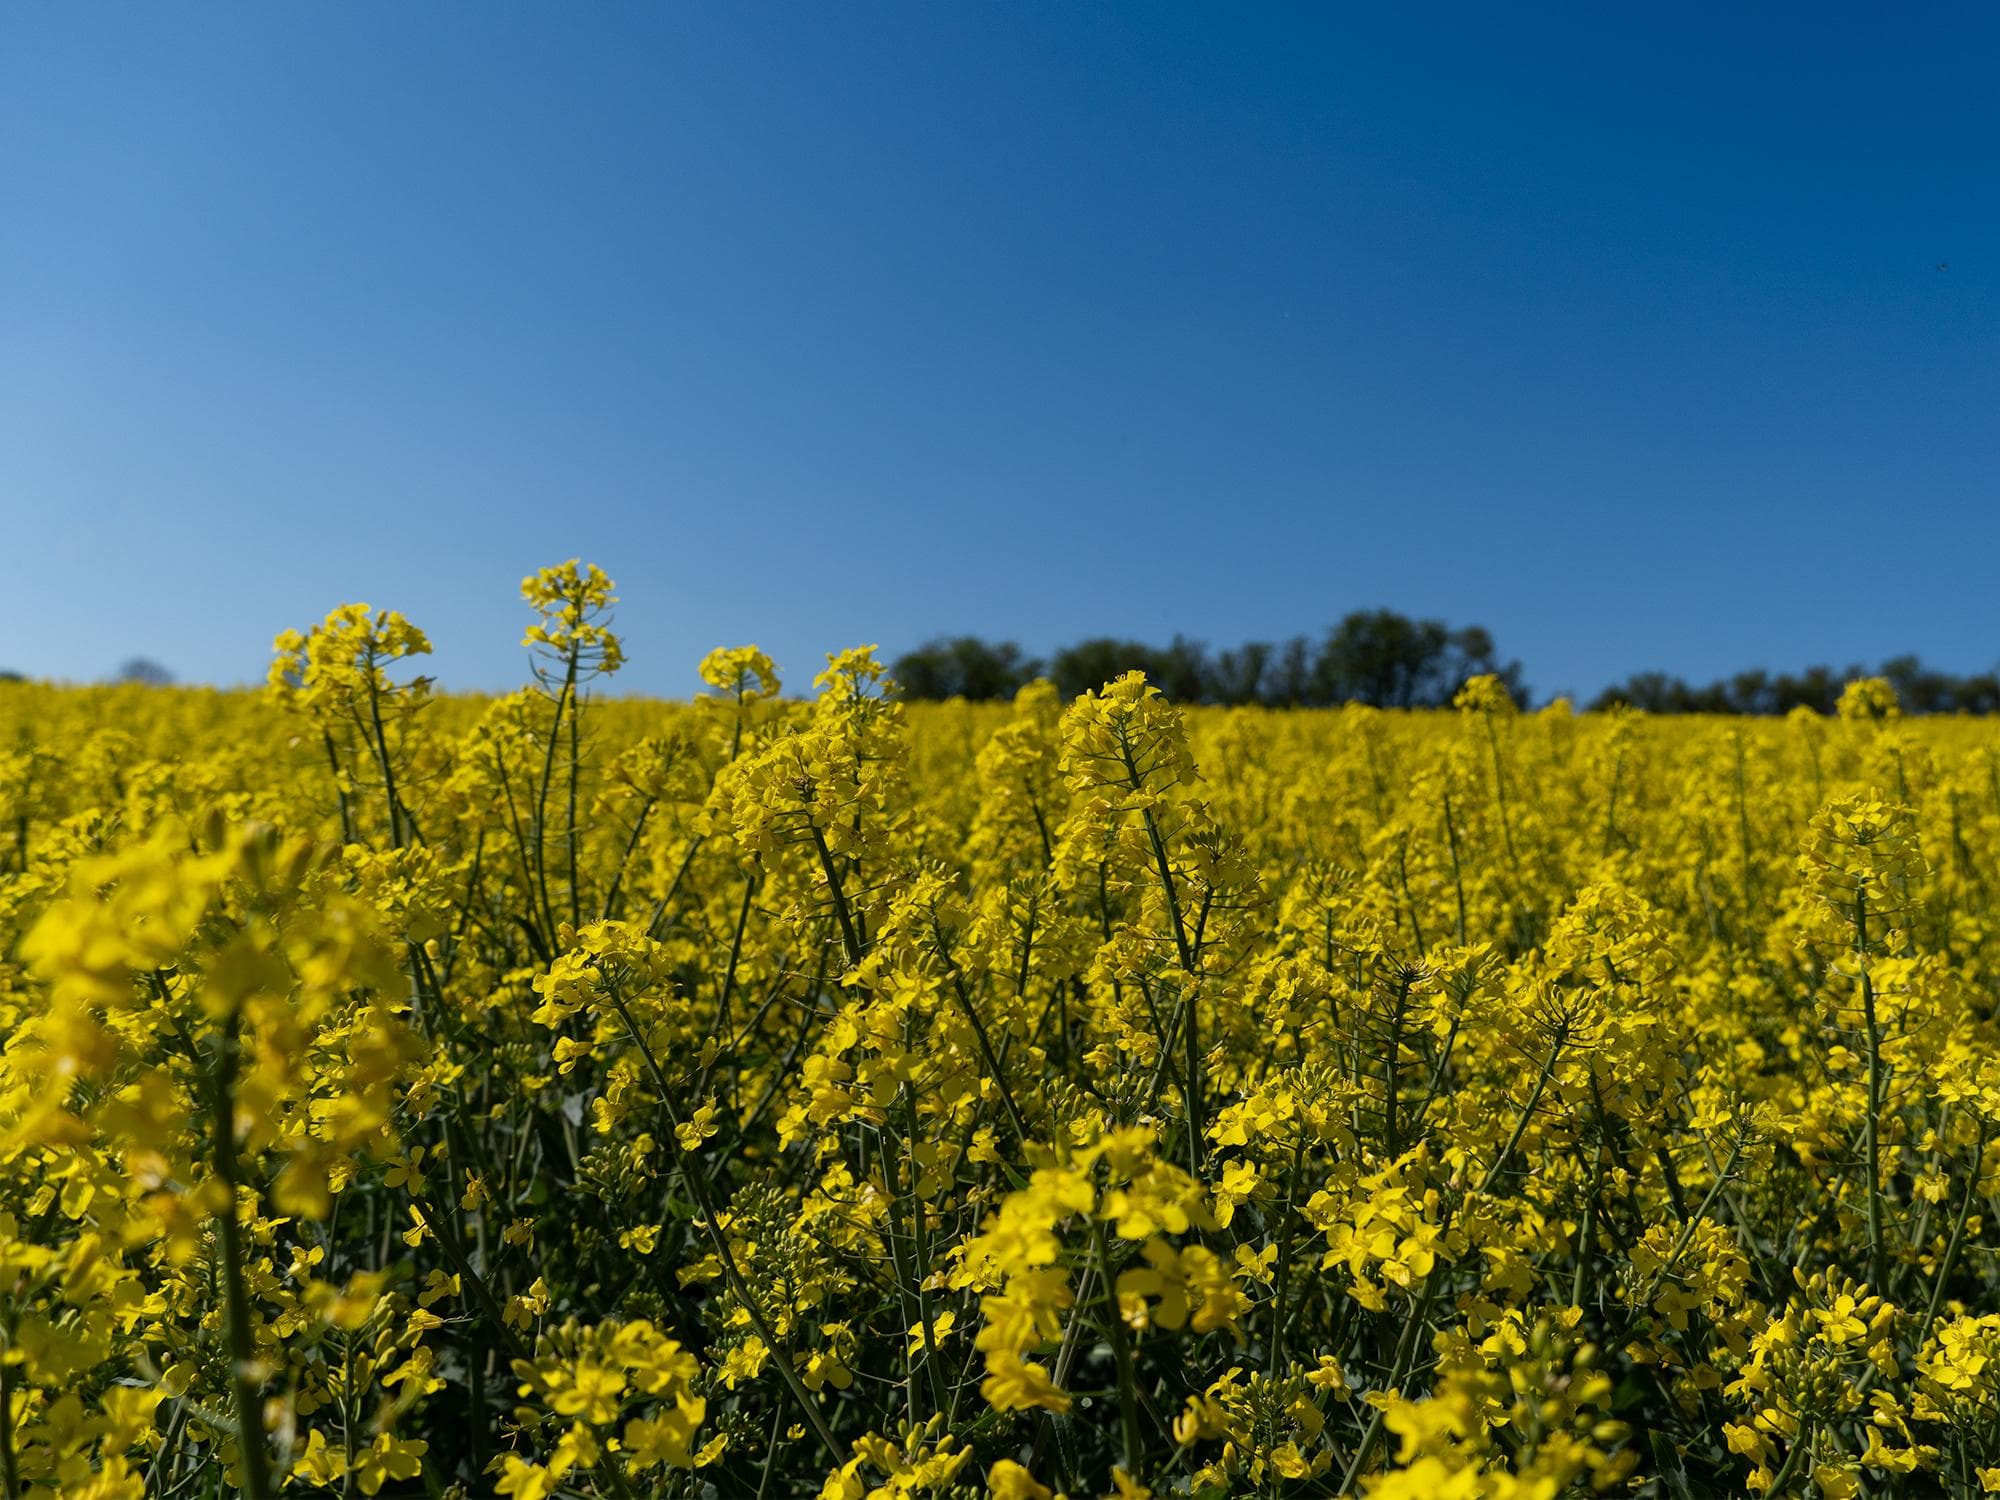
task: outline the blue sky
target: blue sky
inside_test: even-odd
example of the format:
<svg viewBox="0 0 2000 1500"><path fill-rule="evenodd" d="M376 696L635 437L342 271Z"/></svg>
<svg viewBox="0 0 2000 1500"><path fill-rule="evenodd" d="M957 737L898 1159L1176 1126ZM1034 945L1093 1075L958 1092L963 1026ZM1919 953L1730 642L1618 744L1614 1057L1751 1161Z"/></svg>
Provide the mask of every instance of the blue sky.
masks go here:
<svg viewBox="0 0 2000 1500"><path fill-rule="evenodd" d="M9 546L0 667L90 679L143 652L191 681L257 677L272 634L351 598L403 609L431 632L445 684L493 689L521 677L519 575L579 553L620 581L631 690L684 693L709 646L757 640L802 687L828 648L967 631L1047 648L1092 632L1233 642L1319 630L1351 608L1380 605L1489 626L1544 694L1655 667L1694 676L1913 652L1960 671L2000 659L1993 571L2000 526L2000 178L2000 8L1859 6L463 5L13 5L0 12L0 520Z"/></svg>

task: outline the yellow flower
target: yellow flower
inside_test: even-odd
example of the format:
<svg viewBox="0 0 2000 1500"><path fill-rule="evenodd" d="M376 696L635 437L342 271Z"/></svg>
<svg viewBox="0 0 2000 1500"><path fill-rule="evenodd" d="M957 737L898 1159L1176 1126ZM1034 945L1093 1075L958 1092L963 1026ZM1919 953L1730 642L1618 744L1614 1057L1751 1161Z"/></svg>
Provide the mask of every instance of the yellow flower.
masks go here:
<svg viewBox="0 0 2000 1500"><path fill-rule="evenodd" d="M1003 1350L989 1353L986 1362L986 1375L980 1387L983 1398L997 1410L1006 1411L1037 1407L1060 1413L1070 1410L1072 1398L1054 1383L1046 1367L1038 1363L1022 1360L1018 1354Z"/></svg>
<svg viewBox="0 0 2000 1500"><path fill-rule="evenodd" d="M549 1500L556 1492L556 1479L545 1467L527 1463L512 1454L503 1456L501 1474L496 1486L496 1493L517 1500Z"/></svg>
<svg viewBox="0 0 2000 1500"><path fill-rule="evenodd" d="M387 1433L378 1433L369 1448L359 1456L355 1468L362 1493L372 1496L378 1494L386 1482L413 1479L422 1472L422 1457L428 1450L428 1443L420 1439L399 1440Z"/></svg>
<svg viewBox="0 0 2000 1500"><path fill-rule="evenodd" d="M1000 1459L993 1464L986 1476L990 1500L1054 1500L1053 1491L1035 1480L1029 1470L1011 1459Z"/></svg>

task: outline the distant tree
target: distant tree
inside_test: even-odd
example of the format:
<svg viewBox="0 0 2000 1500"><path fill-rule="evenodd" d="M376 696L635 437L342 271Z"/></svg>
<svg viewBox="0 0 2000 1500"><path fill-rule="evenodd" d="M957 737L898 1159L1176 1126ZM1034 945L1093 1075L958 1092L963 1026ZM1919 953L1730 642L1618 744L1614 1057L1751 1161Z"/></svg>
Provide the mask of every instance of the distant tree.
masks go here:
<svg viewBox="0 0 2000 1500"><path fill-rule="evenodd" d="M974 700L1008 699L1042 672L1042 663L1025 655L1016 642L989 643L974 636L935 639L894 660L890 674L901 684L906 696L915 699L942 699L958 697Z"/></svg>
<svg viewBox="0 0 2000 1500"><path fill-rule="evenodd" d="M1305 636L1293 636L1279 648L1275 661L1265 676L1262 700L1269 705L1283 707L1301 706L1309 701L1313 685L1313 649Z"/></svg>
<svg viewBox="0 0 2000 1500"><path fill-rule="evenodd" d="M1945 674L1925 669L1915 655L1902 655L1884 662L1878 674L1890 680L1904 713L1927 714L1952 711L1957 705L1957 683Z"/></svg>
<svg viewBox="0 0 2000 1500"><path fill-rule="evenodd" d="M1409 707L1416 701L1431 663L1444 649L1444 628L1437 624L1431 632L1394 611L1382 609L1351 613L1329 632L1314 664L1312 694L1317 703L1361 702L1379 707Z"/></svg>
<svg viewBox="0 0 2000 1500"><path fill-rule="evenodd" d="M1822 714L1834 714L1840 693L1846 682L1868 675L1860 665L1850 665L1843 673L1825 665L1813 665L1796 677L1780 676L1775 694L1774 710L1788 713L1792 708L1803 706Z"/></svg>
<svg viewBox="0 0 2000 1500"><path fill-rule="evenodd" d="M1990 672L1959 677L1925 668L1916 656L1904 655L1885 661L1875 674L1857 663L1840 670L1820 663L1796 673L1771 674L1760 669L1743 672L1703 686L1658 672L1638 673L1600 693L1589 706L1597 710L1621 703L1652 713L1689 713L1773 715L1804 707L1821 714L1833 714L1845 683L1870 675L1888 678L1906 714L2000 713L2000 674Z"/></svg>
<svg viewBox="0 0 2000 1500"><path fill-rule="evenodd" d="M121 683L136 684L157 687L171 685L175 680L173 674L165 667L149 658L139 656L127 659L119 668L115 680Z"/></svg>
<svg viewBox="0 0 2000 1500"><path fill-rule="evenodd" d="M1600 693L1588 706L1595 711L1622 704L1652 714L1727 713L1736 711L1732 706L1732 684L1718 681L1703 687L1692 686L1684 680L1661 672L1640 672ZM1745 684L1746 690L1763 691L1754 684Z"/></svg>
<svg viewBox="0 0 2000 1500"><path fill-rule="evenodd" d="M1058 650L1046 667L1012 642L994 644L968 636L935 639L895 661L893 671L912 699L1006 698L1043 671L1071 698L1137 669L1174 702L1285 707L1364 703L1386 708L1443 707L1472 675L1496 674L1523 708L1531 703L1519 661L1503 659L1489 630L1477 625L1454 628L1439 620L1412 619L1388 608L1350 612L1315 645L1302 635L1280 643L1253 641L1217 653L1181 634L1164 647L1113 637L1094 637ZM1660 671L1638 672L1600 692L1587 706L1598 711L1620 703L1652 714L1781 715L1801 706L1830 715L1846 683L1872 674L1859 664L1840 669L1819 663L1792 674L1750 669L1700 685ZM1889 679L1906 714L2000 713L2000 670L1960 677L1926 668L1913 654L1889 658L1874 674ZM155 666L137 661L124 670L126 680L166 680Z"/></svg>
<svg viewBox="0 0 2000 1500"><path fill-rule="evenodd" d="M1608 687L1598 694L1588 706L1591 710L1600 711L1623 706L1649 713L1666 713L1682 711L1679 699L1686 694L1686 684L1660 671L1634 673L1622 682Z"/></svg>
<svg viewBox="0 0 2000 1500"><path fill-rule="evenodd" d="M1258 640L1215 654L1199 641L1177 634L1165 648L1115 637L1093 637L1057 650L1045 669L1064 696L1075 697L1136 669L1173 701L1233 705L1306 706L1358 701L1385 707L1444 706L1473 674L1492 673L1502 678L1518 704L1528 703L1519 663L1500 659L1490 632L1476 625L1454 630L1436 620L1414 621L1389 609L1352 613L1329 632L1317 651L1306 637L1296 636L1280 645ZM1012 642L993 645L972 636L935 639L898 659L891 670L911 699L1006 697L1044 668Z"/></svg>
<svg viewBox="0 0 2000 1500"><path fill-rule="evenodd" d="M1501 679L1517 706L1528 707L1531 701L1530 689L1523 679L1523 667L1518 660L1501 661L1493 637L1484 627L1473 625L1450 633L1447 638L1447 658L1441 693L1435 701L1439 706L1447 705L1471 677L1490 674Z"/></svg>
<svg viewBox="0 0 2000 1500"><path fill-rule="evenodd" d="M1730 712L1741 714L1764 714L1772 711L1773 691L1769 674L1761 668L1736 674L1729 680L1727 695Z"/></svg>
<svg viewBox="0 0 2000 1500"><path fill-rule="evenodd" d="M1500 662L1491 634L1478 625L1455 630L1438 620L1413 620L1389 609L1351 612L1328 634L1312 670L1312 699L1322 703L1359 702L1388 709L1446 705L1469 677L1487 672L1501 677L1518 703L1527 700L1518 662Z"/></svg>
<svg viewBox="0 0 2000 1500"><path fill-rule="evenodd" d="M1162 653L1142 643L1105 637L1086 639L1056 652L1050 663L1049 674L1065 698L1071 698L1096 689L1131 670L1144 671L1151 682L1159 680Z"/></svg>
<svg viewBox="0 0 2000 1500"><path fill-rule="evenodd" d="M1216 674L1205 645L1177 634L1165 651L1158 654L1155 671L1148 678L1171 700L1190 703L1217 701Z"/></svg>
<svg viewBox="0 0 2000 1500"><path fill-rule="evenodd" d="M1271 666L1274 649L1270 643L1253 641L1233 650L1222 651L1213 661L1210 672L1212 700L1225 704L1240 705L1261 701L1263 687Z"/></svg>
<svg viewBox="0 0 2000 1500"><path fill-rule="evenodd" d="M1960 699L1956 706L1959 712L1974 714L1991 714L2000 711L2000 675L1989 672L1969 676L1960 683Z"/></svg>

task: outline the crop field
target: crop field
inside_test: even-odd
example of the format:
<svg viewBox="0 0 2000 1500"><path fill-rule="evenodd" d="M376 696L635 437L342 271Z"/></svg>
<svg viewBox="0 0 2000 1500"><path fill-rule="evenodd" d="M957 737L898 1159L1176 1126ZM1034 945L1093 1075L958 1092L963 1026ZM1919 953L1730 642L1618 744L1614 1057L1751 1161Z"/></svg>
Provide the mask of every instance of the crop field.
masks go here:
<svg viewBox="0 0 2000 1500"><path fill-rule="evenodd" d="M620 699L610 582L574 562L525 580L523 690L492 699L431 692L416 624L357 604L280 640L265 691L0 684L0 1498L220 1496L991 1497L1961 1495L2000 1491L2000 1028L2000 733L1988 719L1902 717L1883 682L1855 682L1836 716L1742 719L1516 709L1495 679L1473 678L1446 712L1181 708L1130 676L1067 704L1039 683L1008 705L902 703L867 648L785 683L753 646L713 652L696 702Z"/></svg>

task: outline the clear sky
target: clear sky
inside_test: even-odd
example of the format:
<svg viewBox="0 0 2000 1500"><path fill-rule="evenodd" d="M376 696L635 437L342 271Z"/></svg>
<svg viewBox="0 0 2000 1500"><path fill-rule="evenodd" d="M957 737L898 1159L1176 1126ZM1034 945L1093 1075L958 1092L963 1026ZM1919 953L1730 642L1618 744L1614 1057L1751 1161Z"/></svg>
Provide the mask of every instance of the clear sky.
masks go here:
<svg viewBox="0 0 2000 1500"><path fill-rule="evenodd" d="M974 631L1045 649L1092 632L1237 641L1310 632L1363 605L1486 624L1544 695L1655 667L1694 676L1913 652L1958 671L2000 659L2000 87L2000 9L1988 4L1232 6L1076 4L426 4L16 4L0 9L0 667L88 680L143 652L191 681L258 677L273 633L353 598L402 609L431 632L446 685L502 688L521 677L519 575L579 553L619 580L632 690L684 693L706 648L756 640L802 688L827 648Z"/></svg>

